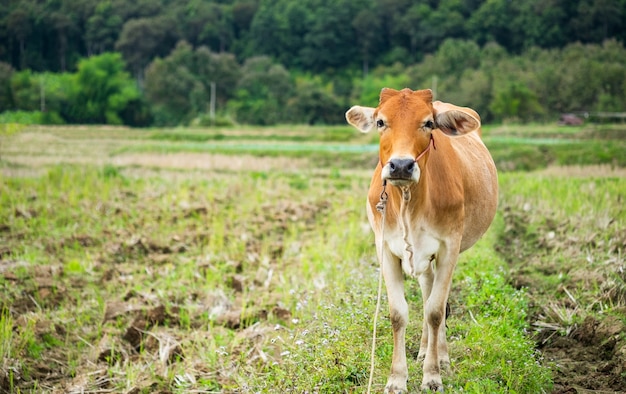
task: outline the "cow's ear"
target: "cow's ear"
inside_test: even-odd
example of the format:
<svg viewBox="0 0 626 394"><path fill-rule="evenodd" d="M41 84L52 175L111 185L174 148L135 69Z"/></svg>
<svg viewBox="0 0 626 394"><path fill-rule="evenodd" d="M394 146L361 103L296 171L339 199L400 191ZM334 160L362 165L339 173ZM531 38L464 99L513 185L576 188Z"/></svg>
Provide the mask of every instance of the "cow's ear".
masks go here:
<svg viewBox="0 0 626 394"><path fill-rule="evenodd" d="M373 116L376 108L358 106L354 106L345 113L347 122L364 133L371 131L374 126L374 121Z"/></svg>
<svg viewBox="0 0 626 394"><path fill-rule="evenodd" d="M481 122L480 117L475 111L470 108L457 106L452 104L446 103L439 101L435 101L433 104L433 108L435 112L435 118L436 126L445 133L449 135L459 135L471 132L476 131L480 134L480 130Z"/></svg>

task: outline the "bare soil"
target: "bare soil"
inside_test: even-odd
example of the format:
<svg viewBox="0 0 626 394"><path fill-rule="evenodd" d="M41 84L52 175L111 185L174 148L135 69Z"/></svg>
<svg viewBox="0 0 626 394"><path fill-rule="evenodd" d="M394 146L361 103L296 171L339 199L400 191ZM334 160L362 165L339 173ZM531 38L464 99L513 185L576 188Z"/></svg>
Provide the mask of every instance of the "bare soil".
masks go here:
<svg viewBox="0 0 626 394"><path fill-rule="evenodd" d="M553 370L554 385L553 394L576 393L626 393L626 285L626 275L623 264L623 254L626 249L626 231L618 231L609 242L599 241L590 227L587 234L583 231L575 231L574 227L586 228L585 224L551 217L549 212L538 213L523 207L508 205L503 208L505 223L505 230L501 238L499 251L510 264L512 285L526 289L533 303L528 317L534 330L532 334L536 341L538 349ZM597 256L605 256L600 263L594 264L586 260L583 249ZM536 220L536 215L543 215L541 220Z"/></svg>
<svg viewBox="0 0 626 394"><path fill-rule="evenodd" d="M188 342L202 343L203 338L196 338L190 332L206 333L207 313L213 317L212 332L234 332L241 344L237 351L248 353L249 362L270 357L257 344L264 339L266 331L275 332L281 324L289 324L293 313L275 297L268 296L268 289L282 268L274 258L284 255L284 237L290 226L297 225L302 235L314 228L317 218L327 212L331 204L326 198L310 201L276 200L259 205L251 222L229 222L228 236L246 239L245 260L225 262L226 267L217 268L214 261L197 261L196 276L203 279L210 272L224 274L223 280L232 291L216 290L208 295L187 289L184 280L180 283L181 291L163 295L157 285L158 277L176 262L189 257L190 250L195 252L213 236L201 225L218 212L227 210L227 206L241 190L234 188L224 191L227 198L215 198L211 204L198 198L195 204L180 204L164 209L155 204L148 207L147 216L169 223L188 222L188 231L163 240L141 228L153 223L125 222L127 228L114 230L105 219L103 231L98 237L79 233L67 237L41 236L13 230L8 225L0 226L0 273L7 291L0 295L0 303L7 307L13 320L15 332L34 332L30 352L40 355L26 359L6 359L0 365L0 393L29 392L74 393L92 392L99 393L114 392L125 377L109 373L103 366L135 365L139 368L148 359L159 359L165 376L168 367L180 363L193 363L194 356L182 353L184 348L193 348ZM142 204L141 191L126 189L119 192L126 196L124 205L117 205L116 200L100 202L101 213L111 218L128 218ZM95 298L94 285L103 299L103 313L98 313L99 305L93 305L93 321L78 328L71 315L63 320L52 315ZM13 257L14 252L25 239L40 244L56 263L38 267ZM79 275L71 272L61 262L65 248L83 248L93 253L93 264ZM126 392L171 393L163 382L138 378ZM33 220L44 215L35 195L32 200L13 212L13 216ZM232 386L229 376L230 361L225 360L223 370L213 379L218 385ZM69 338L78 338L88 345L86 354L76 355L66 342ZM122 289L151 282L155 283L143 291L128 290L117 294ZM189 372L203 367L201 360L189 366Z"/></svg>

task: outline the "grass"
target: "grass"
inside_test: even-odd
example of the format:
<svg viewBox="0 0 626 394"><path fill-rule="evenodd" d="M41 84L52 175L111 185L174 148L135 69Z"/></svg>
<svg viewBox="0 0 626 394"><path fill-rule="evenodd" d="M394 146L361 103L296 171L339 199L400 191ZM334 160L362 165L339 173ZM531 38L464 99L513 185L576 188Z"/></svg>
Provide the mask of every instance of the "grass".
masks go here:
<svg viewBox="0 0 626 394"><path fill-rule="evenodd" d="M239 133L234 134L228 130L207 133L205 129L196 131L190 130L179 131L161 130L155 131L150 133L149 138L153 140L197 142L222 141L226 140L233 141L242 141L281 142L347 142L359 139L359 136L355 134L351 128L347 127L336 127L330 128L310 127L304 132L297 132L303 126L298 126L295 132L291 129L286 132L275 133L263 135L256 130L243 130Z"/></svg>
<svg viewBox="0 0 626 394"><path fill-rule="evenodd" d="M528 312L533 323L533 335L541 346L547 358L559 358L565 350L569 359L574 360L571 364L555 366L555 384L563 392L572 386L593 389L615 390L626 385L626 377L620 367L612 368L626 362L626 320L623 315L626 310L626 281L624 251L626 244L626 212L623 207L623 198L626 194L626 184L623 178L585 176L570 178L532 174L505 174L500 177L503 193L501 205L506 225L500 235L499 250L508 261L511 268L511 281L516 287L527 288L532 306ZM588 377L599 369L606 371L604 375L596 374L592 384ZM580 372L589 369L589 375Z"/></svg>
<svg viewBox="0 0 626 394"><path fill-rule="evenodd" d="M551 288L559 298L576 299L583 310L599 312L606 309L626 306L625 300L620 297L612 300L608 297L609 303L595 302L597 295L610 279L606 274L618 274L624 260L620 255L625 238L623 230L626 225L626 212L623 208L622 198L626 193L626 187L622 178L597 178L587 177L568 179L553 177L518 175L514 177L503 175L501 181L507 193L504 197L509 226L503 234L504 238L518 232L525 242L510 247L509 259L514 263L539 254L545 256L544 265L536 276L542 279L546 291L553 284L560 284L561 288ZM576 283L572 277L583 265L601 271L603 283L596 283L600 278L590 278L582 283ZM532 264L519 268L529 270L541 268ZM562 290L568 287L569 294Z"/></svg>
<svg viewBox="0 0 626 394"><path fill-rule="evenodd" d="M33 157L47 165L63 162L82 162L93 163L94 159L107 163L114 159L137 156L198 154L244 155L252 158L273 158L304 159L314 163L315 167L360 168L370 168L374 165L377 146L377 133L364 134L355 132L350 127L284 126L273 128L256 128L248 127L224 129L159 129L135 130L123 128L69 127L52 127L30 126L21 132L21 138L3 137L9 141L22 141L22 143L4 145L3 154L12 156L13 165L31 167ZM589 125L578 127L566 127L551 125L534 125L528 126L506 125L494 126L486 125L484 129L484 138L498 167L501 172L538 170L553 165L586 165L593 164L626 167L626 156L621 153L626 151L625 128L621 125Z"/></svg>
<svg viewBox="0 0 626 394"><path fill-rule="evenodd" d="M54 167L44 178L5 178L2 188L2 221L9 227L1 234L6 247L2 305L13 316L28 316L30 323L4 339L8 343L22 343L33 337L39 345L23 348L14 358L22 360L19 377L13 384L23 393L79 386L86 390L99 389L184 392L188 390L248 391L305 390L315 388L325 392L362 391L367 380L371 326L377 275L372 243L362 208L367 178L317 177L295 178L287 174L268 174L264 180L250 174L240 174L239 178L166 180L158 176L130 177L101 168ZM532 348L522 334L523 317L499 314L505 310L514 315L524 301L522 297L510 299L506 308L495 302L492 311L475 309L476 324L465 311L485 303L494 291L507 288L503 277L494 281L491 291L474 295L451 321L455 375L446 378L449 388L479 393L487 386L506 392L508 386L522 393L548 385L547 372L532 361L531 377L520 382L512 377L528 375L528 360L534 360ZM457 286L475 286L502 262L493 254L481 257L479 252L469 259L474 280L457 279ZM391 354L390 322L382 318L376 377L377 386L383 386ZM406 287L412 302L411 348L419 347L420 303L416 284L409 282ZM60 382L49 382L40 374L45 362L60 377ZM513 319L509 327L484 334L484 326L494 326ZM416 362L410 367L414 382L421 373ZM465 290L457 301L462 306L473 290ZM480 249L487 252L492 247L487 244ZM465 276L463 267L456 278Z"/></svg>
<svg viewBox="0 0 626 394"><path fill-rule="evenodd" d="M529 127L509 126L487 126L485 132L485 140L498 166L501 171L530 171L544 168L550 165L579 165L602 164L622 167L626 167L626 156L622 154L626 149L624 138L626 128L618 126L570 127L537 125ZM370 136L367 144L363 144L365 137L356 135L349 129L336 128L324 131L311 128L306 134L290 134L262 135L253 133L229 135L223 132L214 134L200 133L162 132L154 133L150 138L162 143L136 145L127 147L115 152L117 154L134 152L151 153L196 152L210 152L231 154L242 153L258 156L291 156L295 157L310 156L312 160L323 161L327 154L319 152L341 153L344 160L350 158L353 163L364 164L366 155L377 151L377 139L375 133ZM590 135L598 139L589 139ZM170 144L174 140L178 144Z"/></svg>
<svg viewBox="0 0 626 394"><path fill-rule="evenodd" d="M362 392L367 384L372 323L378 275L372 235L365 219L364 202L375 153L332 150L334 146L356 147L376 142L360 134L347 138L343 128L308 136L316 128L296 127L253 131L220 129L206 144L204 130L159 130L30 128L4 142L1 166L6 175L0 182L0 343L4 362L0 367L0 390L17 393L89 391L182 393L187 392ZM555 368L535 349L534 323L540 313L545 327L559 324L565 337L586 321L563 301L570 298L559 286L564 285L588 316L615 315L623 304L619 271L606 273L615 285L593 282L604 298L594 298L590 287L575 288L571 270L561 275L542 272L538 263L522 277L534 279L556 303L538 311L542 294L517 281L519 268L513 260L528 261L547 255L532 253L532 246L564 251L548 235L552 230L558 238L573 231L589 251L614 257L625 214L618 203L624 191L619 179L569 180L513 172L501 174L502 202L496 221L486 236L461 258L455 274L448 331L453 373L443 376L448 393L534 393L551 391ZM184 169L116 164L117 159L140 152L164 161L168 154L197 152L204 161L219 153L234 158L245 152L250 164L242 169L202 167ZM511 131L511 141L493 149L500 162L512 162L510 169L523 168L536 149L561 149L565 144L527 146ZM375 388L382 390L391 361L392 341L388 316L381 314L376 354ZM421 330L421 298L417 281L409 280L404 284L411 309L407 334L408 354L416 358ZM410 391L419 389L421 365L410 362ZM245 147L261 139L273 141L267 151ZM323 148L295 151L285 147L305 142ZM500 131L486 130L487 144L495 144ZM583 141L580 145L595 150L619 143L593 145ZM571 254L548 255L566 265ZM569 268L585 262L574 258ZM578 220L591 230L582 233ZM534 215L522 210L528 202ZM574 219L573 212L590 212ZM584 130L567 136L573 140ZM263 155L283 158L276 162Z"/></svg>

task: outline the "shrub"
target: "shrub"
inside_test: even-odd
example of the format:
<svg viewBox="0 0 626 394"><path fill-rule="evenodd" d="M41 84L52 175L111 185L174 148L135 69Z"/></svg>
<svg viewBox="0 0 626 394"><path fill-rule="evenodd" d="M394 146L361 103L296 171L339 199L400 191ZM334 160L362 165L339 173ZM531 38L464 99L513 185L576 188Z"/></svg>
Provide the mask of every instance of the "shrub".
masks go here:
<svg viewBox="0 0 626 394"><path fill-rule="evenodd" d="M38 124L43 124L52 125L65 123L62 117L57 112L51 111L44 112L38 111L6 111L1 113L0 114L0 124L6 124L13 123L25 125Z"/></svg>

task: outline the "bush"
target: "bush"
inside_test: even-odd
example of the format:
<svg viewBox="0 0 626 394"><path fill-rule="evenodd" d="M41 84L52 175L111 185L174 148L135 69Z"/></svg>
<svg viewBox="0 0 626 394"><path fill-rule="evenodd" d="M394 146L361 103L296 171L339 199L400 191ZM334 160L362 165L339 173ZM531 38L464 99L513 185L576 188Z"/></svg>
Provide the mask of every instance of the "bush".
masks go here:
<svg viewBox="0 0 626 394"><path fill-rule="evenodd" d="M57 113L53 111L42 112L38 111L7 111L0 113L0 124L4 124L13 123L26 125L37 124L43 124L52 125L63 124L65 123L62 117Z"/></svg>
<svg viewBox="0 0 626 394"><path fill-rule="evenodd" d="M259 56L247 60L241 70L242 77L239 81L234 99L229 102L228 107L236 117L238 122L261 125L271 125L291 121L285 108L288 101L292 96L294 87L289 73L282 65L274 63L269 57Z"/></svg>
<svg viewBox="0 0 626 394"><path fill-rule="evenodd" d="M536 96L527 86L520 82L515 81L508 83L504 86L499 87L496 91L495 96L489 107L493 114L500 119L513 119L525 121L530 121L543 114L543 109L539 104Z"/></svg>
<svg viewBox="0 0 626 394"><path fill-rule="evenodd" d="M133 79L124 71L125 64L119 53L104 53L104 54L81 60L78 67L78 72L73 77L73 85L70 94L71 109L69 115L72 121L78 123L95 123L122 124L122 114L132 102L139 100L140 94Z"/></svg>
<svg viewBox="0 0 626 394"><path fill-rule="evenodd" d="M12 67L8 63L0 62L0 112L11 109L13 107L13 103L11 91L11 79L14 71Z"/></svg>
<svg viewBox="0 0 626 394"><path fill-rule="evenodd" d="M320 80L307 79L298 81L294 96L288 102L287 107L290 118L290 123L305 123L310 125L319 124L337 124L345 122L344 114L345 108L332 92L332 86L323 86Z"/></svg>
<svg viewBox="0 0 626 394"><path fill-rule="evenodd" d="M190 122L189 126L196 127L230 127L235 125L235 121L229 116L225 115L216 115L214 119L210 118L209 114L203 113L195 118Z"/></svg>

